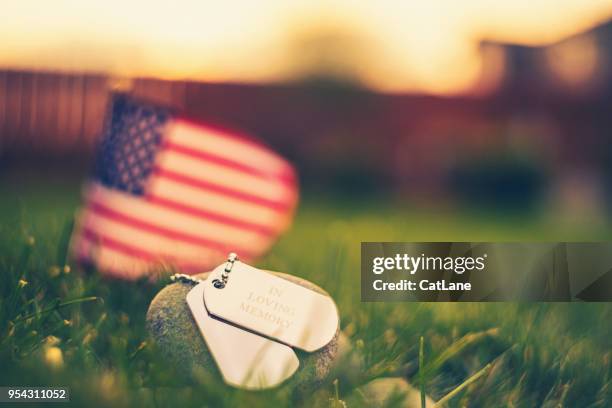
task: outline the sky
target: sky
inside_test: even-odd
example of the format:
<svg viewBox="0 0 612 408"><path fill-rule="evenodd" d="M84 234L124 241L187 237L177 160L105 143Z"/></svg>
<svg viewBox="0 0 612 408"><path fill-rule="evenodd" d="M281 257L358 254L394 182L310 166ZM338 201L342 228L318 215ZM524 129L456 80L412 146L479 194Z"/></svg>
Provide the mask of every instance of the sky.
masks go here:
<svg viewBox="0 0 612 408"><path fill-rule="evenodd" d="M501 1L481 0L379 1L339 0L254 0L215 2L202 0L147 1L135 0L75 1L9 0L0 14L0 67L33 69L105 72L120 76L152 76L170 79L242 82L280 81L294 78L324 66L343 75L353 76L370 87L385 92L420 91L434 93L456 93L470 88L481 74L481 62L478 45L483 38L532 45L544 45L612 18L612 0L521 0Z"/></svg>

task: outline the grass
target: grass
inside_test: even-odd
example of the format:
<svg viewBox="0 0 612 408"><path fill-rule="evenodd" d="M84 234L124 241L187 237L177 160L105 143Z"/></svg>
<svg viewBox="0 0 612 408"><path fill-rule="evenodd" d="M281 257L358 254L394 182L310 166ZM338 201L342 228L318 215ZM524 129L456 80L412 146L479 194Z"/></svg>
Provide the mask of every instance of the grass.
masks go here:
<svg viewBox="0 0 612 408"><path fill-rule="evenodd" d="M5 176L0 182L0 354L0 385L48 385L69 386L74 403L89 406L283 406L360 406L359 389L365 383L380 377L404 377L434 400L448 407L536 407L610 407L610 364L612 308L610 304L565 303L535 304L360 303L359 248L360 241L395 240L585 240L610 239L607 225L560 224L543 217L501 219L485 215L427 211L381 200L344 200L306 193L293 227L257 266L285 271L310 279L330 292L339 306L342 328L351 341L355 355L363 361L363 368L356 371L352 363L341 364L319 391L295 400L286 389L251 394L224 387L217 378L205 377L197 387L180 384L170 364L162 359L145 331L144 318L150 299L168 282L125 282L104 279L94 271L84 272L71 262L66 250L71 218L78 203L78 180L71 176L46 183ZM391 407L398 399L387 400Z"/></svg>

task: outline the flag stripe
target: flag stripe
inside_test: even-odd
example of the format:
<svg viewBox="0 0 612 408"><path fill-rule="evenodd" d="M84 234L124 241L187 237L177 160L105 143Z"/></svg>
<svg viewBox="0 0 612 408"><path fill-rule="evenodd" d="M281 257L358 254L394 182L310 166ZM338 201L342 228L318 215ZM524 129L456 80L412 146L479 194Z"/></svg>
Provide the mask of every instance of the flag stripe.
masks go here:
<svg viewBox="0 0 612 408"><path fill-rule="evenodd" d="M250 145L260 150L264 145L263 141L249 134L247 134L234 128L230 129L224 126L206 121L184 116L178 116L174 119L178 124L192 126L197 128L204 132L211 132L220 136L220 137L238 142L242 144Z"/></svg>
<svg viewBox="0 0 612 408"><path fill-rule="evenodd" d="M111 249L95 243L86 238L81 235L79 238L78 244L74 249L74 253L79 261L86 264L90 263L112 276L130 279L137 279L154 266L141 258Z"/></svg>
<svg viewBox="0 0 612 408"><path fill-rule="evenodd" d="M184 146L174 142L168 141L164 141L163 146L164 150L179 153L200 160L212 163L232 169L241 171L247 174L264 178L277 180L290 187L294 187L295 181L295 177L293 173L285 172L272 172L267 169L263 169L259 167L249 165L236 160L203 150L198 150L188 146Z"/></svg>
<svg viewBox="0 0 612 408"><path fill-rule="evenodd" d="M238 247L218 242L193 244L188 242L175 240L158 234L154 234L146 230L105 218L99 216L88 211L84 216L82 223L82 228L92 234L96 234L101 237L115 239L116 241L123 242L150 252L159 254L163 257L197 258L202 250L214 249L224 253L234 251L244 254L244 256L251 256L251 252Z"/></svg>
<svg viewBox="0 0 612 408"><path fill-rule="evenodd" d="M107 188L96 183L90 183L84 197L89 205L102 205L125 213L129 213L149 219L170 224L183 231L201 231L208 230L230 235L241 233L250 239L252 233L264 237L270 237L279 232L266 225L239 219L232 215L224 215L218 212L195 208L160 197L145 197L144 199L112 189Z"/></svg>
<svg viewBox="0 0 612 408"><path fill-rule="evenodd" d="M285 212L293 207L292 200L288 199L283 201L267 199L251 194L238 191L233 188L220 185L201 179L196 179L164 168L156 167L153 168L153 177L158 178L163 178L201 190L218 194L263 207L278 212Z"/></svg>
<svg viewBox="0 0 612 408"><path fill-rule="evenodd" d="M225 195L219 194L196 188L164 178L157 177L151 180L147 193L148 197L161 197L167 200L180 203L191 208L208 210L217 212L246 221L257 220L257 223L272 225L276 226L279 231L284 231L290 220L291 212L282 212L272 209L229 197Z"/></svg>
<svg viewBox="0 0 612 408"><path fill-rule="evenodd" d="M252 163L264 163L266 168L276 173L290 175L294 173L292 167L283 159L265 147L250 140L235 135L227 131L221 130L202 124L198 124L182 119L178 119L171 122L168 127L168 131L166 135L166 140L183 146L187 146L197 150L213 153L227 152L233 157L244 157L249 159Z"/></svg>
<svg viewBox="0 0 612 408"><path fill-rule="evenodd" d="M95 199L91 198L88 201L88 208L101 215L109 217L129 217L164 228L196 237L200 237L235 243L246 243L272 240L271 236L257 232L210 221L208 219L187 214L144 200L137 200L127 197L123 198L120 202L109 202L109 200L101 200L99 196ZM106 196L113 196L112 192Z"/></svg>
<svg viewBox="0 0 612 408"><path fill-rule="evenodd" d="M180 153L162 150L158 155L155 166L158 170L166 171L170 174L179 175L192 182L196 180L200 183L204 183L205 188L212 186L223 186L225 191L240 193L272 202L286 202L290 199L293 189L278 181L253 175L224 166L196 159Z"/></svg>
<svg viewBox="0 0 612 408"><path fill-rule="evenodd" d="M148 262L165 262L180 265L190 264L193 265L200 265L201 252L196 256L189 258L182 256L178 257L149 250L121 241L111 236L101 234L97 231L92 230L84 226L81 231L82 237L102 247L108 247L125 254L143 259ZM213 248L208 249L218 254L226 255L227 251L224 251ZM243 257L248 257L248 255L243 255ZM205 265L205 261L201 264Z"/></svg>
<svg viewBox="0 0 612 408"><path fill-rule="evenodd" d="M241 235L234 235L232 242L228 242L228 236L221 234L217 240L211 239L201 236L197 236L150 223L122 213L98 204L93 203L87 208L95 215L113 221L156 234L165 238L169 238L204 247L216 247L225 250L230 246L232 246L242 253L248 253L254 248L258 249L267 246L267 240L250 240L251 247L249 250L238 243L245 238L239 239Z"/></svg>
<svg viewBox="0 0 612 408"><path fill-rule="evenodd" d="M202 264L195 264L183 262L174 262L166 260L154 259L145 260L140 251L135 251L122 245L115 245L101 244L82 236L79 241L78 248L75 249L75 254L79 261L84 263L93 262L99 269L103 270L113 276L122 278L135 279L139 278L146 272L154 268L164 268L165 264L174 266L185 273L198 273L207 271L206 265L212 264L225 255L215 251L202 255Z"/></svg>
<svg viewBox="0 0 612 408"><path fill-rule="evenodd" d="M240 228L267 236L277 234L279 231L263 225L253 223L203 209L190 206L159 196L151 196L147 196L146 201L152 204L180 212L192 216L197 217L206 218L220 223Z"/></svg>

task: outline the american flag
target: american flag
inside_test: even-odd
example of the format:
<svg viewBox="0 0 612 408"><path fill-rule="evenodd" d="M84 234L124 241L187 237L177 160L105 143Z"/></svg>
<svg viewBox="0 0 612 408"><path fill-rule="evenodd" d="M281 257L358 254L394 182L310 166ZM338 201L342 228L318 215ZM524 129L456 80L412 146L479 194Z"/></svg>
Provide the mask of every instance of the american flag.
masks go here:
<svg viewBox="0 0 612 408"><path fill-rule="evenodd" d="M84 204L78 215L71 248L79 260L95 265L102 272L130 279L135 279L161 266L169 266L187 273L201 272L219 264L229 252L237 252L243 259L251 259L265 252L291 222L298 195L295 172L288 162L251 137L173 115L167 109L144 103L122 94L114 96L99 149L92 179L87 183L84 193Z"/></svg>

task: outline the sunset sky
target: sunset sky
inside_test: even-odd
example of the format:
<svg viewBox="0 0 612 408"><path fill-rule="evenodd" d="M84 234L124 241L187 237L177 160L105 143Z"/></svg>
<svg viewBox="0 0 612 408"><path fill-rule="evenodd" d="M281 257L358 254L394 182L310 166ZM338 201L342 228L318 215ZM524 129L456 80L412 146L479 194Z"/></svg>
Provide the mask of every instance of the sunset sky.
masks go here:
<svg viewBox="0 0 612 408"><path fill-rule="evenodd" d="M339 67L340 73L348 72L372 87L384 91L422 91L438 93L458 92L469 87L479 75L480 63L477 44L482 38L536 45L554 41L607 20L612 14L612 0L526 0L498 1L474 0L395 1L387 0L370 1L326 0L209 2L200 0L148 1L105 0L101 1L48 1L20 0L3 4L0 16L0 67L98 71L127 76L140 75L213 81L278 81L298 76L319 63Z"/></svg>

